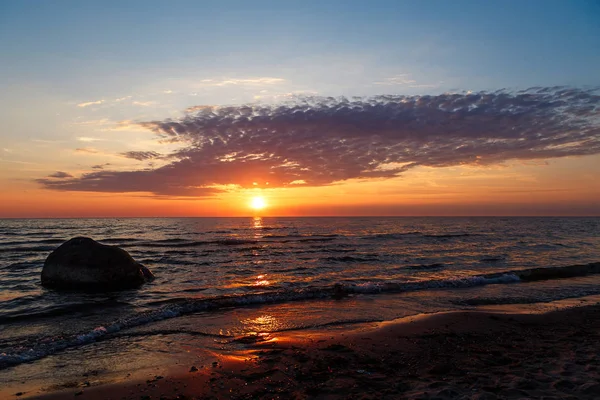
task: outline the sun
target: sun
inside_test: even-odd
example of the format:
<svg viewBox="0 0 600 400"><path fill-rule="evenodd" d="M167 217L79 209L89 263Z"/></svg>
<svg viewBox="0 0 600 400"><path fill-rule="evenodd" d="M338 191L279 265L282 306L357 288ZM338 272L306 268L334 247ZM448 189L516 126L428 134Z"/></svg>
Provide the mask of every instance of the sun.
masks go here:
<svg viewBox="0 0 600 400"><path fill-rule="evenodd" d="M264 198L260 196L255 196L257 197L253 197L250 204L251 208L255 210L261 210L265 208L267 204L266 203Z"/></svg>

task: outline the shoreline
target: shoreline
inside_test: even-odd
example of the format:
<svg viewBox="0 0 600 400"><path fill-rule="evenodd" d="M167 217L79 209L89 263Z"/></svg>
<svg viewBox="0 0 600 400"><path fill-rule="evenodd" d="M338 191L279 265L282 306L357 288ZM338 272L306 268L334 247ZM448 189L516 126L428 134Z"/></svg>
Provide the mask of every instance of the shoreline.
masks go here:
<svg viewBox="0 0 600 400"><path fill-rule="evenodd" d="M245 345L245 349L227 354L215 354L218 361L209 365L171 365L162 376L140 371L120 382L87 387L76 387L48 393L39 392L39 388L24 390L19 397L12 393L10 398L20 398L52 400L66 398L89 399L186 399L317 398L332 399L355 398L367 399L392 398L470 398L485 399L508 398L600 398L600 357L597 344L600 337L600 301L594 295L581 306L582 298L564 301L561 309L551 311L562 304L548 303L479 308L475 311L454 311L420 315L374 324L366 324L359 329L331 331L323 330L276 332Z"/></svg>

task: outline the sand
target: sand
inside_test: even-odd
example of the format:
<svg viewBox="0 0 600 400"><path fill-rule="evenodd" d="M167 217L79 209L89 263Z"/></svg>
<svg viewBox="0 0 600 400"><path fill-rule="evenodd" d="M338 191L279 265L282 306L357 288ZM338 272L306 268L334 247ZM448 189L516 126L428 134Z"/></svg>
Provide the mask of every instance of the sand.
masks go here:
<svg viewBox="0 0 600 400"><path fill-rule="evenodd" d="M221 356L216 364L189 366L192 371L173 373L141 380L132 379L109 385L74 388L32 397L36 393L26 392L12 398L65 399L270 399L449 399L457 398L472 399L587 399L600 398L600 347L598 343L600 329L600 306L593 305L534 315L526 314L483 312L451 312L407 318L387 323L366 325L359 331L284 333L261 337L238 354Z"/></svg>

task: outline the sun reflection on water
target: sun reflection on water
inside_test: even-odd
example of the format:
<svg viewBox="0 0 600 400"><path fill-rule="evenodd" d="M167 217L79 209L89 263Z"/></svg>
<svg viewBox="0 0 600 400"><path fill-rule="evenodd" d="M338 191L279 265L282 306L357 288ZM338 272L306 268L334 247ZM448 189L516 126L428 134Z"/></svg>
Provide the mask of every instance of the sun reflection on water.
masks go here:
<svg viewBox="0 0 600 400"><path fill-rule="evenodd" d="M270 285L270 281L266 279L266 275L258 275L256 280L253 286L268 286Z"/></svg>
<svg viewBox="0 0 600 400"><path fill-rule="evenodd" d="M252 221L253 235L255 240L262 238L263 225L263 221L262 217L256 216L254 216Z"/></svg>
<svg viewBox="0 0 600 400"><path fill-rule="evenodd" d="M254 318L250 318L241 320L242 324L245 325L245 331L263 334L276 331L281 328L282 324L277 318L273 316L268 314L264 314Z"/></svg>

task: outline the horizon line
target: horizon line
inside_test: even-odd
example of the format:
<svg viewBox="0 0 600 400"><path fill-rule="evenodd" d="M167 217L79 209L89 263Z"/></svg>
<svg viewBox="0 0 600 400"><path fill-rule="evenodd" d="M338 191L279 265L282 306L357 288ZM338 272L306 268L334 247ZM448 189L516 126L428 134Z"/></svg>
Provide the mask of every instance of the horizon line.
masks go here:
<svg viewBox="0 0 600 400"><path fill-rule="evenodd" d="M600 215L415 215L413 216L403 215L323 215L287 216L283 215L275 216L247 215L249 216L110 216L68 217L0 217L0 220L40 219L151 219L155 218L170 219L192 219L196 218L215 219L230 219L237 218L241 219L252 218L600 218Z"/></svg>

